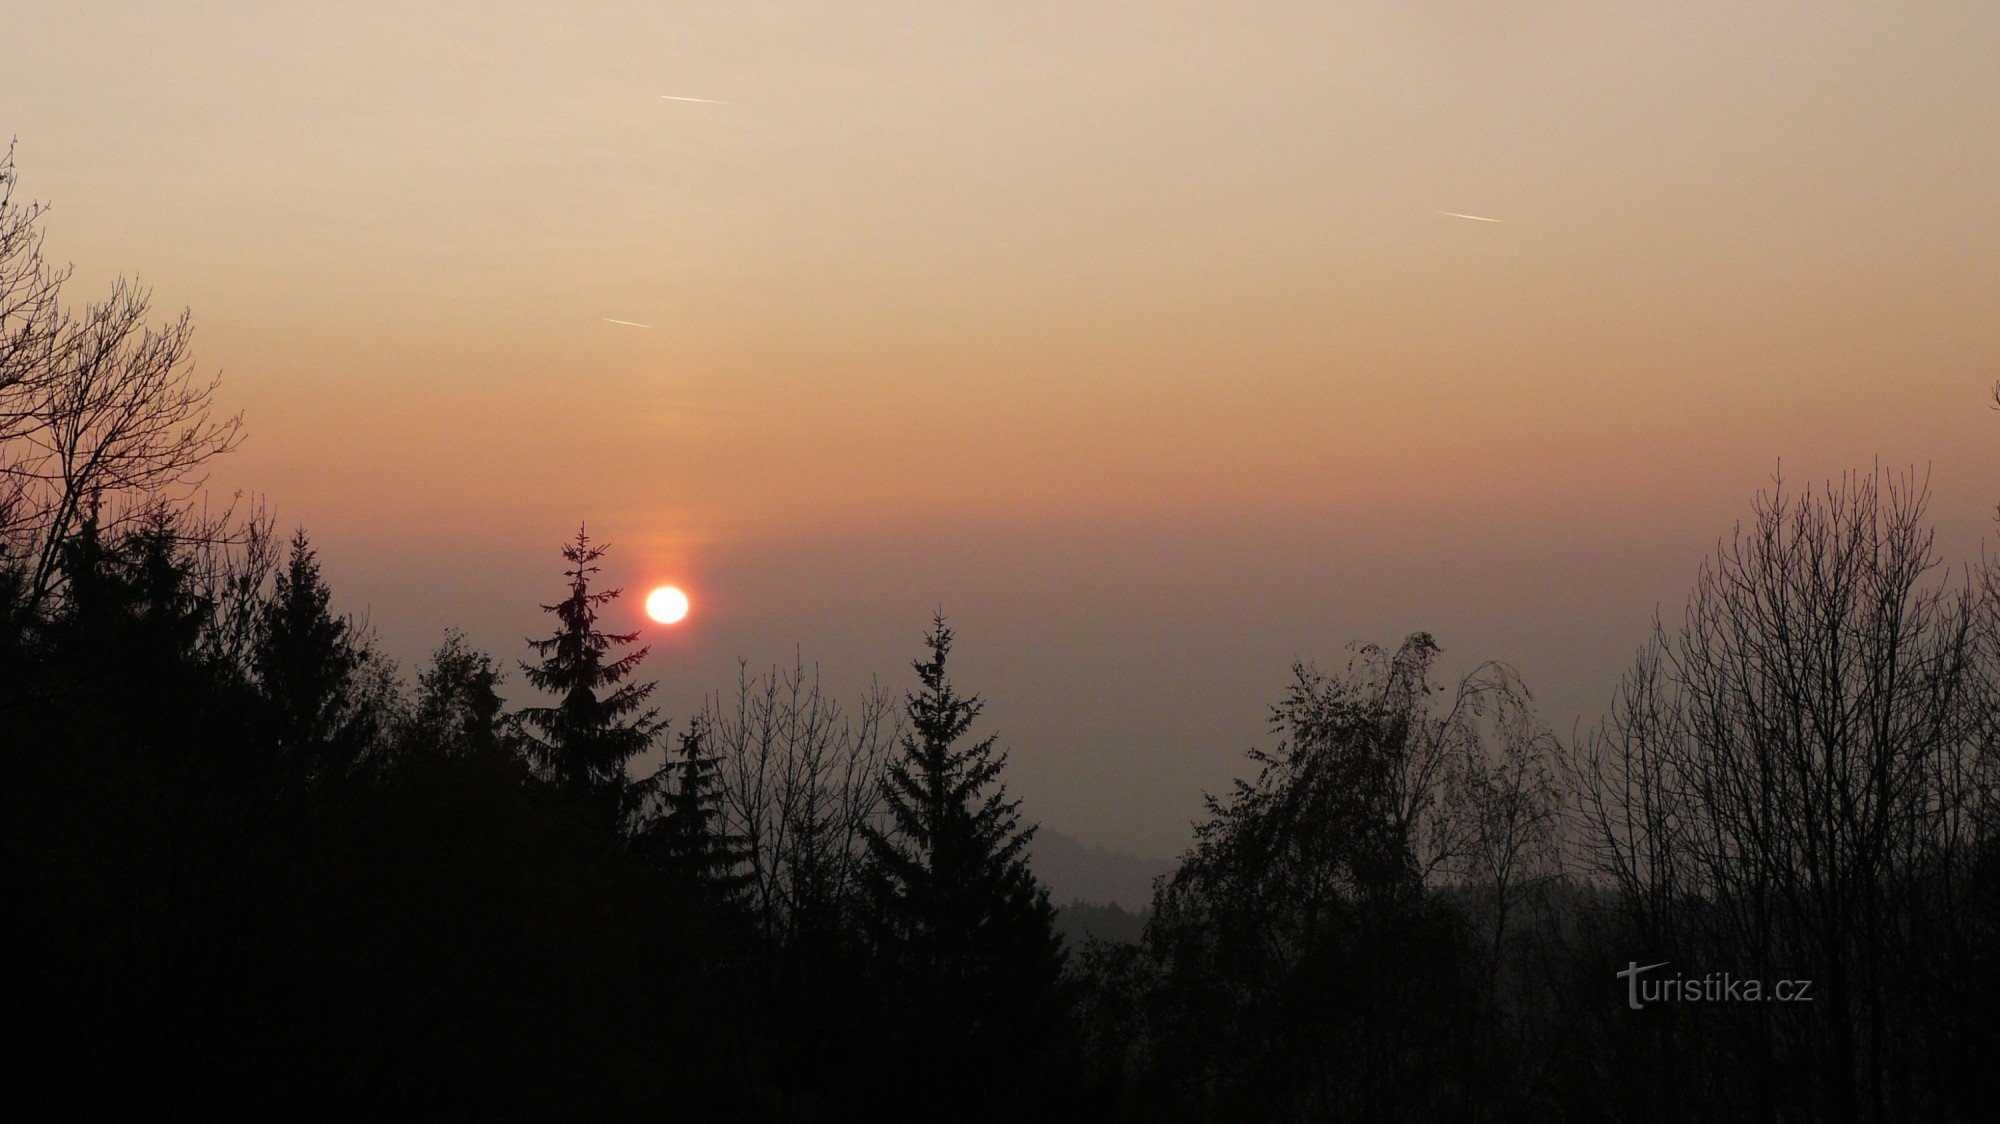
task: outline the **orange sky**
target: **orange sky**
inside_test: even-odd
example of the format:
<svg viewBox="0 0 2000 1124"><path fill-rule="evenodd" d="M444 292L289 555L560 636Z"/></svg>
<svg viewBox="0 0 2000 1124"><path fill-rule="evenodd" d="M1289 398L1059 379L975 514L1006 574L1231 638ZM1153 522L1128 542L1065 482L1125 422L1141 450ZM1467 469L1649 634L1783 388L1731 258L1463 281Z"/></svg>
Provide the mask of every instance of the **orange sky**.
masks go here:
<svg viewBox="0 0 2000 1124"><path fill-rule="evenodd" d="M307 524L349 609L368 609L392 650L414 658L449 620L509 656L558 587L555 547L579 518L614 541L620 581L685 580L697 615L654 664L676 716L734 666L806 653L844 684L878 673L900 687L931 606L960 618L966 685L987 691L1030 813L1098 843L1178 849L1202 787L1223 784L1296 656L1338 659L1346 642L1430 629L1453 657L1517 661L1561 727L1598 709L1656 604L1672 602L1779 463L1798 481L1855 467L1929 465L1947 549L1976 553L2000 486L1988 389L2000 372L2000 10L1990 4L1480 3L1071 5L454 4L64 3L1 1L0 130L16 135L23 191L52 202L49 251L77 264L77 300L127 271L197 317L196 349L252 435L217 480L266 492L285 521Z"/></svg>

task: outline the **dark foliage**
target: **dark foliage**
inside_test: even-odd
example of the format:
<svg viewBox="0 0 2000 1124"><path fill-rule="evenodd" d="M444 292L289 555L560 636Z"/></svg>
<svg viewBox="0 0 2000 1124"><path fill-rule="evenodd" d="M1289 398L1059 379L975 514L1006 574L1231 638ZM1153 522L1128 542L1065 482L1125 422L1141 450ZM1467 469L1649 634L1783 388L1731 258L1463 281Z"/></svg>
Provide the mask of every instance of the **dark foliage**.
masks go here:
<svg viewBox="0 0 2000 1124"><path fill-rule="evenodd" d="M451 630L433 655L431 665L419 675L415 700L403 733L402 751L406 757L434 753L450 756L502 757L521 752L520 740L506 714L499 690L503 674L491 656L468 646L462 633Z"/></svg>
<svg viewBox="0 0 2000 1124"><path fill-rule="evenodd" d="M930 658L914 663L920 687L906 696L908 729L882 783L888 825L869 831L869 927L879 954L895 1044L896 1090L922 1111L944 1114L1007 1108L1027 1112L1056 1083L1058 1061L1047 1048L1061 1043L1063 1013L1057 996L1064 958L1048 896L1023 859L1033 828L1020 824L1017 801L1007 800L1000 778L1006 756L995 752L996 736L970 741L967 735L984 708L979 697L959 694L945 672L953 635L939 616L925 640Z"/></svg>
<svg viewBox="0 0 2000 1124"><path fill-rule="evenodd" d="M270 598L262 604L251 650L251 671L267 705L280 749L310 764L315 777L341 776L360 768L379 731L382 717L356 687L372 654L357 639L352 621L331 614L331 593L321 576L318 560L302 529L292 539L288 559L277 574Z"/></svg>
<svg viewBox="0 0 2000 1124"><path fill-rule="evenodd" d="M669 762L652 782L660 809L638 836L639 848L654 860L666 876L684 885L688 892L722 906L746 906L745 892L749 884L746 840L730 831L722 806L721 761L709 747L707 728L698 721L679 737L678 759Z"/></svg>
<svg viewBox="0 0 2000 1124"><path fill-rule="evenodd" d="M1139 961L1119 965L1124 991L1140 985L1144 1002L1121 1001L1130 1024L1121 1038L1132 1073L1128 1100L1143 1116L1217 1118L1235 1112L1261 1119L1454 1114L1471 1108L1479 1042L1472 1032L1481 1014L1468 932L1460 916L1426 894L1415 839L1422 794L1411 790L1433 758L1425 727L1426 672L1435 645L1420 633L1383 667L1379 681L1361 675L1332 689L1307 669L1275 718L1287 737L1276 752L1255 752L1260 774L1209 805L1210 819L1198 828L1198 845L1160 890Z"/></svg>
<svg viewBox="0 0 2000 1124"><path fill-rule="evenodd" d="M591 591L590 582L607 547L594 545L581 527L574 542L563 548L571 592L563 601L542 608L558 618L557 632L546 639L529 641L541 662L522 665L531 685L558 698L556 705L523 708L519 717L530 729L529 749L540 768L573 791L607 794L624 810L628 761L650 747L659 732L658 711L644 706L655 684L627 681L648 653L646 647L611 659L612 651L635 643L638 633L614 634L598 629L599 610L620 595L620 590Z"/></svg>

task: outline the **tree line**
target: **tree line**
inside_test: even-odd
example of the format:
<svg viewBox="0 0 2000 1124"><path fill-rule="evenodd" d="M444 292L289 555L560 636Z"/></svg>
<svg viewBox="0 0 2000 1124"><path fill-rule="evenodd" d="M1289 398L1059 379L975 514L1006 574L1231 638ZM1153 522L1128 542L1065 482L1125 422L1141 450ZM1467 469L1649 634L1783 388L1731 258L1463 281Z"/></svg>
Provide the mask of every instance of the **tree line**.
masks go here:
<svg viewBox="0 0 2000 1124"><path fill-rule="evenodd" d="M1559 740L1515 671L1497 662L1446 680L1431 635L1356 648L1342 667L1295 666L1237 783L1204 801L1192 847L1158 884L1140 940L1064 942L1027 854L1033 822L1005 785L1006 756L976 695L951 678L954 629L934 615L900 687L834 700L804 663L741 676L674 725L652 707L640 637L607 628L602 545L582 530L565 547L544 634L507 661L450 634L409 679L335 603L307 534L279 535L267 511L201 508L202 470L241 435L190 364L188 319L150 328L147 294L128 285L79 310L42 250L40 206L15 199L11 159L0 172L0 844L17 1103L66 1116L683 1116L701 1119L1974 1119L1991 1100L2000 918L1994 751L2000 680L2000 574L1941 564L1918 482L1864 474L1798 493L1777 485L1700 571L1682 618L1657 621L1599 728ZM1802 1001L1747 1000L1700 990L1713 977L1808 983Z"/></svg>

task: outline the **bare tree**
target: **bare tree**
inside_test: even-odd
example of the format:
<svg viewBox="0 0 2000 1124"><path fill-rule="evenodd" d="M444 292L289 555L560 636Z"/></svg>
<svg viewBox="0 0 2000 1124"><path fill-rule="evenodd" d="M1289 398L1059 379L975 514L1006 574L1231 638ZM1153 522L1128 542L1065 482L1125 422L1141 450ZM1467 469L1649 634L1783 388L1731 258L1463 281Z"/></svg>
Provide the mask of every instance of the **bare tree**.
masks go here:
<svg viewBox="0 0 2000 1124"><path fill-rule="evenodd" d="M752 676L744 662L733 698L713 694L705 700L701 719L721 760L727 832L744 840L749 862L749 892L759 913L776 933L788 933L796 923L819 923L827 909L839 909L855 886L864 852L864 828L879 815L881 770L900 732L900 715L887 691L872 687L851 713L823 692L818 673L796 658L792 667Z"/></svg>
<svg viewBox="0 0 2000 1124"><path fill-rule="evenodd" d="M240 438L240 416L219 417L212 406L218 379L196 379L188 353L191 325L187 312L160 328L147 325L151 294L121 278L104 301L73 312L61 299L70 270L50 267L42 252L43 205L15 200L16 179L11 150L0 168L0 529L8 556L26 569L26 609L39 610L61 582L60 549L86 518L99 518L106 533L137 525L163 507L184 504L204 482L202 468L210 458L233 447Z"/></svg>
<svg viewBox="0 0 2000 1124"><path fill-rule="evenodd" d="M264 503L252 501L241 511L233 504L221 512L189 512L182 525L184 538L192 550L192 580L215 607L203 641L205 653L214 660L239 667L248 667L263 604L280 562L279 541L275 536L275 520Z"/></svg>
<svg viewBox="0 0 2000 1124"><path fill-rule="evenodd" d="M18 561L23 544L16 542L12 531L27 518L26 480L4 470L11 461L12 451L33 428L34 417L29 405L54 370L53 354L59 317L57 297L66 273L50 269L43 255L41 221L45 208L37 202L16 202L17 179L11 145L0 167L0 562Z"/></svg>
<svg viewBox="0 0 2000 1124"><path fill-rule="evenodd" d="M1558 774L1560 752L1552 732L1540 719L1525 688L1509 668L1491 665L1469 682L1472 692L1454 708L1457 761L1446 787L1446 815L1456 821L1451 833L1455 842L1448 880L1471 895L1470 910L1485 936L1489 988L1495 987L1506 962L1519 907L1563 870Z"/></svg>
<svg viewBox="0 0 2000 1124"><path fill-rule="evenodd" d="M1922 1114L1909 1099L1913 1073L1939 1042L1925 1042L1919 1019L1929 943L1952 922L1943 909L1979 841L1976 814L1989 791L1992 694L1979 622L1993 611L1967 577L1939 571L1921 480L1884 483L1872 474L1794 498L1779 487L1759 499L1754 521L1704 565L1678 630L1660 624L1623 685L1614 715L1582 755L1582 796L1596 868L1617 888L1650 955L1721 960L1708 966L1753 977L1813 977L1821 988L1815 1005L1745 1016L1745 1035L1724 1066L1759 1060L1768 1075L1809 1065L1822 1112L1882 1117Z"/></svg>

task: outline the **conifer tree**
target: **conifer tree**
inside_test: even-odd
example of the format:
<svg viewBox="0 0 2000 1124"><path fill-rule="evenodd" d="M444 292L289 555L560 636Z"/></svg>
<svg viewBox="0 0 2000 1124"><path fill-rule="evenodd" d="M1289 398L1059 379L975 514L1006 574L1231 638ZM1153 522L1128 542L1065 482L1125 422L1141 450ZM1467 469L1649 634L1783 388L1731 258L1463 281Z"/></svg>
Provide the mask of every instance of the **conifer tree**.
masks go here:
<svg viewBox="0 0 2000 1124"><path fill-rule="evenodd" d="M121 543L122 580L130 590L131 614L126 662L138 673L134 703L150 709L163 720L179 715L206 691L212 668L201 652L201 639L213 618L214 600L197 590L188 559L184 556L181 533L170 515L158 511Z"/></svg>
<svg viewBox="0 0 2000 1124"><path fill-rule="evenodd" d="M130 591L113 576L114 558L102 538L98 502L93 498L74 535L62 545L60 560L61 573L68 587L64 606L67 630L72 633L89 631L108 619L124 613L130 606Z"/></svg>
<svg viewBox="0 0 2000 1124"><path fill-rule="evenodd" d="M181 554L181 539L171 514L153 512L142 525L107 543L93 503L75 537L65 545L61 561L66 603L54 635L63 643L91 648L104 670L163 680L170 670L194 663L200 634L212 615L212 601L194 591L186 560Z"/></svg>
<svg viewBox="0 0 2000 1124"><path fill-rule="evenodd" d="M636 643L639 633L612 634L598 629L599 610L619 595L620 590L591 591L590 583L608 546L593 544L581 526L574 542L563 548L571 592L562 602L541 607L556 617L559 625L552 637L530 641L541 662L521 665L532 685L559 698L554 706L524 708L519 715L529 728L529 749L537 764L558 783L576 792L611 792L623 799L627 794L626 762L649 747L661 728L657 709L644 707L656 684L626 681L648 653L647 647L613 658L612 651Z"/></svg>
<svg viewBox="0 0 2000 1124"><path fill-rule="evenodd" d="M287 561L276 577L272 596L263 606L251 658L257 683L271 707L281 747L309 758L318 758L320 767L336 771L352 765L367 734L354 704L357 676L368 659L349 619L331 614L329 589L322 578L318 560L302 528L293 536Z"/></svg>
<svg viewBox="0 0 2000 1124"><path fill-rule="evenodd" d="M44 699L58 709L72 712L77 729L116 730L128 744L175 757L202 747L202 735L193 731L223 717L208 696L221 679L202 652L200 638L212 618L213 601L197 591L180 528L171 513L150 513L142 524L106 541L95 511L88 511L75 536L63 546L61 610L32 633L58 690Z"/></svg>
<svg viewBox="0 0 2000 1124"><path fill-rule="evenodd" d="M468 645L462 633L453 628L433 654L431 665L418 676L417 693L405 736L411 750L419 753L489 757L498 755L509 745L508 723L497 688L503 676L491 656Z"/></svg>
<svg viewBox="0 0 2000 1124"><path fill-rule="evenodd" d="M128 564L138 620L149 650L141 657L160 664L191 658L214 611L214 600L194 589L186 560L180 556L181 537L170 515L156 512L141 529L133 534L127 548L132 556Z"/></svg>
<svg viewBox="0 0 2000 1124"><path fill-rule="evenodd" d="M743 869L746 857L744 838L729 833L721 804L720 759L709 746L707 728L698 722L679 736L679 760L664 767L674 780L671 790L665 797L665 811L656 824L654 846L662 862L672 876L717 901L733 901L749 880Z"/></svg>
<svg viewBox="0 0 2000 1124"><path fill-rule="evenodd" d="M984 707L979 697L958 694L945 672L953 634L939 615L926 638L930 658L914 662L921 688L905 697L908 728L882 782L888 830L869 829L869 885L878 942L897 992L912 1006L903 1019L929 1076L911 1091L927 1111L947 1111L952 1098L1015 1099L1041 1075L1032 1072L1058 1021L1056 990L1064 959L1048 895L1027 866L1025 849L1035 829L1020 822L1018 800L1007 800L1000 778L1007 756L995 752L996 735L968 743L967 734Z"/></svg>
<svg viewBox="0 0 2000 1124"><path fill-rule="evenodd" d="M25 574L0 555L0 679L10 678L16 674L16 662L23 657L23 647L27 637L26 621L22 609L23 596L26 588Z"/></svg>

